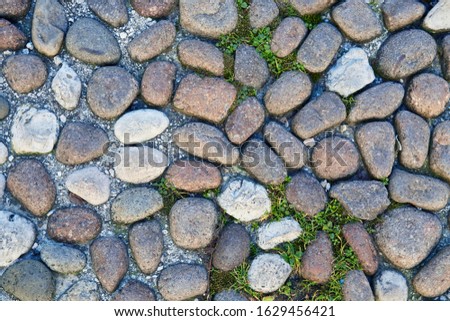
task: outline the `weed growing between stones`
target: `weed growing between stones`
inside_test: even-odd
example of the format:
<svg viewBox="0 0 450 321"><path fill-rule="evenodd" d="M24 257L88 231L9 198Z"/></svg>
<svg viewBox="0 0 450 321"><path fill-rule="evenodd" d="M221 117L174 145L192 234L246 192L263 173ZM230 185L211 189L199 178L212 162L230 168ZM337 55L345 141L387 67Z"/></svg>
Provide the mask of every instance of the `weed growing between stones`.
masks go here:
<svg viewBox="0 0 450 321"><path fill-rule="evenodd" d="M351 95L347 97L341 97L342 102L343 102L347 109L347 113L349 112L352 106L355 102L355 99L353 95Z"/></svg>

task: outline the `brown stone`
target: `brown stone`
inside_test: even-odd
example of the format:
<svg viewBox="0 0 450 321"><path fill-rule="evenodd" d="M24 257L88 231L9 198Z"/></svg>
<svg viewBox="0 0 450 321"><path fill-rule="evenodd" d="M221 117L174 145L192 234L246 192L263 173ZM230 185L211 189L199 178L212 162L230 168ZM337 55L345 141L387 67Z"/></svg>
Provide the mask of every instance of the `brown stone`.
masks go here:
<svg viewBox="0 0 450 321"><path fill-rule="evenodd" d="M0 18L0 51L11 50L15 51L25 47L27 40L27 38L23 32L7 20Z"/></svg>
<svg viewBox="0 0 450 321"><path fill-rule="evenodd" d="M333 268L333 254L332 245L327 234L321 231L316 234L316 239L308 245L302 257L301 274L303 278L321 284L328 282L332 274Z"/></svg>
<svg viewBox="0 0 450 321"><path fill-rule="evenodd" d="M46 65L39 57L32 55L20 54L7 58L3 66L3 74L11 88L18 93L25 94L30 92L43 86L47 79L48 74Z"/></svg>
<svg viewBox="0 0 450 321"><path fill-rule="evenodd" d="M115 301L156 301L155 295L152 289L146 284L142 282L135 280L131 280L124 285L121 289L117 291L112 300Z"/></svg>
<svg viewBox="0 0 450 321"><path fill-rule="evenodd" d="M167 105L170 101L172 95L176 71L176 66L170 62L162 61L157 61L148 65L142 78L141 89L141 94L144 101L148 104L161 107Z"/></svg>
<svg viewBox="0 0 450 321"><path fill-rule="evenodd" d="M155 18L159 18L168 16L177 4L177 0L131 0L131 4L138 14L145 17Z"/></svg>
<svg viewBox="0 0 450 321"><path fill-rule="evenodd" d="M29 10L31 4L31 0L8 0L4 1L0 2L0 17L4 17L9 18L15 20L19 20L25 16Z"/></svg>
<svg viewBox="0 0 450 321"><path fill-rule="evenodd" d="M224 69L224 59L223 54L217 47L212 44L203 41L197 40L184 40L179 43L178 48L178 55L180 62L190 68L204 70L216 76L222 76Z"/></svg>
<svg viewBox="0 0 450 321"><path fill-rule="evenodd" d="M355 270L351 270L346 274L343 286L343 296L345 301L374 301L374 296L371 288L367 278L362 271Z"/></svg>
<svg viewBox="0 0 450 321"><path fill-rule="evenodd" d="M436 126L433 131L432 142L430 157L430 167L433 172L437 175L441 177L450 183L450 121L444 121Z"/></svg>

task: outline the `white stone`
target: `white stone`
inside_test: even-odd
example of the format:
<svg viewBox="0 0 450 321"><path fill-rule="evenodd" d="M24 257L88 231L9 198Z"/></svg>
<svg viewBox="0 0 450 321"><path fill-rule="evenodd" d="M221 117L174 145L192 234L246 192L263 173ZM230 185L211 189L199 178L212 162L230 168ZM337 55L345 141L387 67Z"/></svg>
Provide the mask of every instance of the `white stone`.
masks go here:
<svg viewBox="0 0 450 321"><path fill-rule="evenodd" d="M36 238L36 230L34 224L29 220L21 216L8 211L0 211L0 268L8 266L21 256L30 250Z"/></svg>
<svg viewBox="0 0 450 321"><path fill-rule="evenodd" d="M257 232L257 243L260 248L264 250L274 249L279 244L292 241L298 238L301 234L302 230L298 222L291 217L287 217L279 221L275 221L267 223L260 227Z"/></svg>
<svg viewBox="0 0 450 321"><path fill-rule="evenodd" d="M169 119L164 113L156 110L148 109L143 109L126 113L115 122L114 129L114 133L119 141L125 144L131 144L140 143L151 139L159 135L166 130L169 125Z"/></svg>
<svg viewBox="0 0 450 321"><path fill-rule="evenodd" d="M218 197L217 200L220 207L229 215L243 222L249 222L260 218L271 210L271 203L266 190L263 186L245 179L236 179L229 182L225 188Z"/></svg>
<svg viewBox="0 0 450 321"><path fill-rule="evenodd" d="M372 68L369 63L367 55L363 49L359 48L352 48L338 60L334 67L329 71L326 83L328 90L336 92L342 96L346 97L365 87L367 85L371 83L376 79Z"/></svg>
<svg viewBox="0 0 450 321"><path fill-rule="evenodd" d="M54 114L47 110L30 107L24 106L26 107L19 107L14 118L11 130L12 138L12 149L18 154L46 154L51 152L57 140L59 128L57 118Z"/></svg>
<svg viewBox="0 0 450 321"><path fill-rule="evenodd" d="M162 175L168 165L168 160L166 155L159 150L145 146L141 146L137 147L133 146L120 147L115 157L116 158L114 166L116 177L125 182L136 184L148 183Z"/></svg>
<svg viewBox="0 0 450 321"><path fill-rule="evenodd" d="M0 204L1 204L3 200L1 199L3 198L6 184L6 180L4 175L2 174L0 174Z"/></svg>
<svg viewBox="0 0 450 321"><path fill-rule="evenodd" d="M103 173L96 167L92 166L77 170L69 175L66 180L66 187L69 191L95 206L103 204L109 199L110 193L110 180L108 176Z"/></svg>
<svg viewBox="0 0 450 321"><path fill-rule="evenodd" d="M2 165L7 162L8 156L8 150L4 143L0 142L0 165Z"/></svg>
<svg viewBox="0 0 450 321"><path fill-rule="evenodd" d="M407 282L404 276L398 272L391 270L385 270L375 277L374 286L375 297L377 301L407 301L408 297L408 287Z"/></svg>
<svg viewBox="0 0 450 321"><path fill-rule="evenodd" d="M440 0L428 13L423 22L423 27L428 30L434 32L446 32L450 31L450 0Z"/></svg>
<svg viewBox="0 0 450 321"><path fill-rule="evenodd" d="M252 262L248 272L248 282L250 287L257 292L268 293L278 290L286 281L292 271L292 269L288 263L278 254L269 254L265 253L257 256Z"/></svg>
<svg viewBox="0 0 450 321"><path fill-rule="evenodd" d="M52 88L56 100L64 109L68 110L72 110L76 108L78 104L81 94L82 84L80 79L74 70L65 63L64 63L55 76L52 82Z"/></svg>

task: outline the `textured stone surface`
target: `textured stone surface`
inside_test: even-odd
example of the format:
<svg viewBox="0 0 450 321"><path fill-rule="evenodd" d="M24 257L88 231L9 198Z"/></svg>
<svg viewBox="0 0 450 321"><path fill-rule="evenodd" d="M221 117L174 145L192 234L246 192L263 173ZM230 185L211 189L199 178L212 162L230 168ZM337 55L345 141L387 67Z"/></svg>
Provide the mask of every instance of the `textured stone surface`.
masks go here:
<svg viewBox="0 0 450 321"><path fill-rule="evenodd" d="M251 2L249 10L249 20L251 28L262 28L267 26L274 21L274 19L279 15L279 10L276 3L272 0L255 0Z"/></svg>
<svg viewBox="0 0 450 321"><path fill-rule="evenodd" d="M439 0L434 6L428 13L423 22L422 26L432 32L446 32L450 31L450 23L448 17L450 10L450 0Z"/></svg>
<svg viewBox="0 0 450 321"><path fill-rule="evenodd" d="M413 174L396 168L391 175L388 188L390 196L393 200L399 203L408 203L423 209L433 211L437 211L443 208L447 205L450 191L448 184L438 179L423 175Z"/></svg>
<svg viewBox="0 0 450 321"><path fill-rule="evenodd" d="M96 166L90 166L73 172L67 176L65 184L66 188L71 192L91 204L95 206L103 204L109 199L110 193L110 180L108 176L100 171Z"/></svg>
<svg viewBox="0 0 450 321"><path fill-rule="evenodd" d="M327 201L327 196L325 191L315 177L305 172L301 172L292 177L291 182L287 185L286 192L286 199L296 210L304 213L309 216L314 216L325 208Z"/></svg>
<svg viewBox="0 0 450 321"><path fill-rule="evenodd" d="M329 194L331 198L336 198L344 208L347 214L363 220L373 220L380 214L386 210L390 204L390 201L388 195L388 191L382 182L376 181L356 181L342 182L332 186Z"/></svg>
<svg viewBox="0 0 450 321"><path fill-rule="evenodd" d="M170 101L172 95L174 82L176 73L176 68L174 64L166 61L155 61L148 65L143 75L141 85L141 95L144 101L148 104L161 107L167 105Z"/></svg>
<svg viewBox="0 0 450 321"><path fill-rule="evenodd" d="M418 115L407 111L400 111L395 118L395 125L401 146L401 150L399 156L399 161L404 166L413 169L419 169L424 165L427 158L430 138L430 129L428 123Z"/></svg>
<svg viewBox="0 0 450 321"><path fill-rule="evenodd" d="M441 44L442 46L442 71L446 80L450 80L450 35L444 37Z"/></svg>
<svg viewBox="0 0 450 321"><path fill-rule="evenodd" d="M339 96L331 92L324 92L324 93L304 106L294 117L291 124L293 132L302 139L310 138L326 130L337 126L346 119L346 108L340 99Z"/></svg>
<svg viewBox="0 0 450 321"><path fill-rule="evenodd" d="M124 243L117 237L102 237L95 240L90 247L90 252L93 270L96 276L105 290L111 293L115 290L126 273L128 269L129 260L128 258L127 249Z"/></svg>
<svg viewBox="0 0 450 321"><path fill-rule="evenodd" d="M204 266L196 264L192 264L179 263L164 268L158 278L158 289L165 300L174 301L186 300L203 294L208 289L208 273Z"/></svg>
<svg viewBox="0 0 450 321"><path fill-rule="evenodd" d="M152 289L146 284L142 282L134 280L131 280L124 285L121 289L117 291L113 298L113 301L156 301L156 297Z"/></svg>
<svg viewBox="0 0 450 321"><path fill-rule="evenodd" d="M283 73L278 80L273 83L269 88L264 97L265 106L270 114L275 115L282 115L298 107L308 99L311 94L312 88L312 84L307 74L295 71L289 71Z"/></svg>
<svg viewBox="0 0 450 321"><path fill-rule="evenodd" d="M10 105L7 99L0 95L0 120L4 120L7 116L8 117L10 110Z"/></svg>
<svg viewBox="0 0 450 321"><path fill-rule="evenodd" d="M200 69L208 72L216 76L222 76L224 71L224 60L223 53L215 46L207 42L196 40L183 40L178 45L178 56L181 63L186 66L194 69Z"/></svg>
<svg viewBox="0 0 450 321"><path fill-rule="evenodd" d="M301 14L299 15L310 15L319 13L325 10L330 7L330 6L336 2L336 0L290 0L290 4Z"/></svg>
<svg viewBox="0 0 450 321"><path fill-rule="evenodd" d="M383 254L391 263L400 268L409 269L415 267L427 257L440 239L442 231L442 226L437 216L429 213L420 211L411 207L402 207L390 211L385 214L381 223L376 227L375 238L376 243L379 249Z"/></svg>
<svg viewBox="0 0 450 321"><path fill-rule="evenodd" d="M125 0L87 0L88 6L100 19L109 24L113 27L120 27L124 25L128 22L128 15L127 8Z"/></svg>
<svg viewBox="0 0 450 321"><path fill-rule="evenodd" d="M273 254L265 253L257 256L252 262L248 271L248 282L250 287L257 292L268 293L278 290L286 281L292 270L289 264L278 254Z"/></svg>
<svg viewBox="0 0 450 321"><path fill-rule="evenodd" d="M19 50L26 46L27 38L23 32L13 24L5 19L0 19L0 52L7 50Z"/></svg>
<svg viewBox="0 0 450 321"><path fill-rule="evenodd" d="M0 203L4 202L3 201L3 198L6 186L6 179L4 175L2 174L0 174Z"/></svg>
<svg viewBox="0 0 450 321"><path fill-rule="evenodd" d="M0 142L0 165L2 165L6 163L8 159L8 154L9 154L7 146L4 143Z"/></svg>
<svg viewBox="0 0 450 321"><path fill-rule="evenodd" d="M34 215L40 217L48 213L53 207L56 197L56 188L52 179L47 170L41 162L33 159L27 159L19 162L11 169L9 171L6 184L9 191L24 207Z"/></svg>
<svg viewBox="0 0 450 321"><path fill-rule="evenodd" d="M158 18L164 17L170 14L178 2L175 0L131 0L131 4L138 14L145 17Z"/></svg>
<svg viewBox="0 0 450 321"><path fill-rule="evenodd" d="M213 301L248 301L248 299L243 295L233 290L225 290L215 294Z"/></svg>
<svg viewBox="0 0 450 321"><path fill-rule="evenodd" d="M404 276L400 273L394 270L384 270L375 276L374 283L374 291L375 297L377 301L407 301L408 297L408 287L407 282Z"/></svg>
<svg viewBox="0 0 450 321"><path fill-rule="evenodd" d="M374 296L371 288L369 282L363 272L358 270L352 270L347 272L343 285L343 299L346 301L374 301Z"/></svg>
<svg viewBox="0 0 450 321"><path fill-rule="evenodd" d="M3 1L0 5L0 17L4 17L9 18L16 20L19 20L25 16L29 10L31 4L31 0L12 0L8 1Z"/></svg>
<svg viewBox="0 0 450 321"><path fill-rule="evenodd" d="M252 182L246 179L236 179L231 181L230 181L219 195L217 199L219 206L229 215L243 222L249 222L258 219L271 210L271 203L266 190L263 186Z"/></svg>
<svg viewBox="0 0 450 321"><path fill-rule="evenodd" d="M19 54L19 55L12 56L6 59L3 65L3 74L10 87L19 94L26 94L43 86L47 79L48 74L46 65L39 57L32 55Z"/></svg>
<svg viewBox="0 0 450 321"><path fill-rule="evenodd" d="M52 270L59 273L64 274L77 273L84 269L86 262L86 257L83 252L75 248L70 247L53 243L46 243L42 248L40 252L40 256L42 261Z"/></svg>
<svg viewBox="0 0 450 321"><path fill-rule="evenodd" d="M450 183L450 121L444 121L436 126L434 129L432 139L430 157L430 167L433 172L437 175L441 177Z"/></svg>
<svg viewBox="0 0 450 321"><path fill-rule="evenodd" d="M295 239L299 237L302 232L302 230L299 224L296 220L291 217L286 217L279 221L271 222L265 224L260 227L257 232L257 243L260 248L264 250L268 250L274 248L281 243L294 241Z"/></svg>
<svg viewBox="0 0 450 321"><path fill-rule="evenodd" d="M241 44L237 49L235 54L234 69L234 74L235 80L244 85L258 89L264 85L268 79L270 74L268 68L267 63L257 51L254 47L247 45Z"/></svg>
<svg viewBox="0 0 450 321"><path fill-rule="evenodd" d="M284 18L275 30L272 37L271 44L271 51L278 57L282 58L287 56L293 52L299 45L305 37L307 33L307 29L304 23L300 18L294 17L288 17Z"/></svg>
<svg viewBox="0 0 450 321"><path fill-rule="evenodd" d="M65 42L67 51L76 58L86 63L97 65L106 65L115 64L120 60L121 56L119 45L113 34L101 23L91 18L79 18L72 24L67 33Z"/></svg>
<svg viewBox="0 0 450 321"><path fill-rule="evenodd" d="M214 267L223 271L230 271L242 264L247 258L250 252L250 236L243 225L233 223L226 226L222 231L217 241L215 249L212 258L212 263Z"/></svg>
<svg viewBox="0 0 450 321"><path fill-rule="evenodd" d="M321 284L326 283L330 279L333 268L333 256L332 245L327 234L321 231L316 234L316 239L308 245L302 257L301 274L303 278Z"/></svg>
<svg viewBox="0 0 450 321"><path fill-rule="evenodd" d="M56 100L64 109L68 110L72 110L76 108L78 104L81 95L82 85L81 81L76 72L67 64L63 63L62 67L58 71L52 81L52 89Z"/></svg>
<svg viewBox="0 0 450 321"><path fill-rule="evenodd" d="M188 74L181 82L176 92L173 102L175 108L182 113L202 119L215 123L220 123L225 119L236 97L237 92L233 85L220 78L207 77L202 78L194 74Z"/></svg>
<svg viewBox="0 0 450 321"><path fill-rule="evenodd" d="M426 8L424 4L419 1L415 0L385 0L381 7L383 16L384 23L387 29L392 32L400 29L413 23L419 19L425 14Z"/></svg>
<svg viewBox="0 0 450 321"><path fill-rule="evenodd" d="M80 280L72 285L68 290L59 297L58 301L100 301L100 294L98 291L98 286L96 282L92 281L84 280Z"/></svg>

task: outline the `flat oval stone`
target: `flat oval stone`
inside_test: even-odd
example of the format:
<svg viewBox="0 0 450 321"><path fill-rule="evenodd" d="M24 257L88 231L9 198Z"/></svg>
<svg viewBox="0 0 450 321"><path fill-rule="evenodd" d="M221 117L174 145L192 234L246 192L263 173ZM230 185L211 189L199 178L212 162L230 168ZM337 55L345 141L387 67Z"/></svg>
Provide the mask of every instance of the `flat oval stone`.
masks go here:
<svg viewBox="0 0 450 321"><path fill-rule="evenodd" d="M173 89L176 72L176 66L172 63L165 61L155 61L148 65L143 75L141 83L141 95L143 99L147 104L160 107L167 105L169 103L172 96Z"/></svg>
<svg viewBox="0 0 450 321"><path fill-rule="evenodd" d="M222 76L224 69L224 60L223 53L217 47L210 43L198 40L192 40L188 39L180 42L178 46L178 56L181 63L195 70L200 69L217 76Z"/></svg>
<svg viewBox="0 0 450 321"><path fill-rule="evenodd" d="M302 259L301 274L303 278L321 284L327 283L332 274L333 268L333 253L331 241L326 233L321 231L316 234L316 239L309 244L303 254Z"/></svg>
<svg viewBox="0 0 450 321"><path fill-rule="evenodd" d="M254 47L249 45L241 44L237 49L235 53L234 68L234 79L243 85L258 89L264 85L268 79L270 74L267 63L262 56L258 53Z"/></svg>
<svg viewBox="0 0 450 321"><path fill-rule="evenodd" d="M279 11L277 4L272 0L255 0L251 2L249 9L249 20L251 28L261 28L265 27L269 25L278 17Z"/></svg>
<svg viewBox="0 0 450 321"><path fill-rule="evenodd" d="M164 132L169 125L169 119L164 113L156 110L145 109L128 112L119 118L114 125L114 133L118 140L125 144L132 144L144 142L154 138Z"/></svg>
<svg viewBox="0 0 450 321"><path fill-rule="evenodd" d="M178 1L175 0L131 0L131 4L138 14L144 17L159 18L168 16L175 7Z"/></svg>
<svg viewBox="0 0 450 321"><path fill-rule="evenodd" d="M46 65L39 57L32 55L18 54L20 55L11 56L4 61L3 68L3 73L6 80L10 87L16 92L20 94L26 94L43 86L47 79L48 74Z"/></svg>
<svg viewBox="0 0 450 321"><path fill-rule="evenodd" d="M278 254L273 254L265 253L257 256L252 262L248 271L248 285L254 290L261 293L269 293L277 290L285 283L292 271L292 269L288 263Z"/></svg>
<svg viewBox="0 0 450 321"><path fill-rule="evenodd" d="M432 139L432 143L430 155L430 167L433 172L437 175L441 177L450 183L450 121L444 121L436 126L434 129Z"/></svg>
<svg viewBox="0 0 450 321"><path fill-rule="evenodd" d="M230 271L242 264L247 258L250 252L250 236L243 225L233 223L226 226L222 231L217 241L215 249L212 258L212 263L215 268L224 271Z"/></svg>
<svg viewBox="0 0 450 321"><path fill-rule="evenodd" d="M224 290L214 295L213 301L248 301L248 300L245 296L238 292L233 290Z"/></svg>
<svg viewBox="0 0 450 321"><path fill-rule="evenodd" d="M124 25L128 22L128 14L127 10L126 1L122 0L87 0L88 5L91 10L102 20L110 25L114 27L120 27Z"/></svg>
<svg viewBox="0 0 450 321"><path fill-rule="evenodd" d="M69 53L83 62L96 65L110 65L118 63L121 57L119 45L113 34L101 23L91 18L80 18L74 22L67 32L65 44Z"/></svg>
<svg viewBox="0 0 450 321"><path fill-rule="evenodd" d="M336 2L336 0L290 0L290 3L301 16L317 14L325 10L330 7L330 6Z"/></svg>
<svg viewBox="0 0 450 321"><path fill-rule="evenodd" d="M304 23L300 18L294 17L288 17L284 18L275 30L271 42L271 51L278 57L283 58L287 56L293 52L299 45L305 37L307 33L307 29Z"/></svg>
<svg viewBox="0 0 450 321"><path fill-rule="evenodd" d="M352 270L347 272L343 285L343 297L345 301L374 301L374 296L371 287L367 278L362 271L356 270Z"/></svg>
<svg viewBox="0 0 450 321"><path fill-rule="evenodd" d="M97 167L91 166L76 170L67 176L65 184L66 188L71 192L89 203L95 206L101 205L108 201L110 194L110 180L108 176L100 171Z"/></svg>
<svg viewBox="0 0 450 321"><path fill-rule="evenodd" d="M159 291L165 300L172 301L177 301L186 300L204 294L207 290L209 282L208 279L208 273L206 269L203 265L193 264L180 263L171 265L163 269L159 275L157 283Z"/></svg>
<svg viewBox="0 0 450 321"><path fill-rule="evenodd" d="M84 253L79 250L75 248L57 244L48 243L43 246L40 252L40 256L42 260L51 270L62 274L66 274L77 273L83 270L86 264L86 257Z"/></svg>
<svg viewBox="0 0 450 321"><path fill-rule="evenodd" d="M113 298L113 301L156 301L155 295L152 289L146 284L142 282L135 280L131 280L124 285L121 289L117 291Z"/></svg>
<svg viewBox="0 0 450 321"><path fill-rule="evenodd" d="M426 13L426 8L424 4L419 1L415 0L387 0L383 2L381 7L384 23L387 29L391 32L397 31L398 30L413 23L421 18Z"/></svg>
<svg viewBox="0 0 450 321"><path fill-rule="evenodd" d="M423 22L422 27L432 32L446 32L450 31L450 23L448 18L448 14L450 9L450 1L446 0L439 0L428 13Z"/></svg>
<svg viewBox="0 0 450 321"><path fill-rule="evenodd" d="M16 51L25 47L27 40L27 38L23 32L13 24L7 20L0 18L0 52L8 50Z"/></svg>
<svg viewBox="0 0 450 321"><path fill-rule="evenodd" d="M87 243L96 237L101 232L102 226L102 219L96 212L88 208L78 207L70 207L56 210L49 218L47 226L47 235L54 240L59 242L81 244Z"/></svg>
<svg viewBox="0 0 450 321"><path fill-rule="evenodd" d="M290 217L286 217L278 221L274 221L266 223L257 229L257 243L260 248L264 250L268 250L273 249L280 244L287 242L292 242L300 236L303 231L298 222L294 218Z"/></svg>

